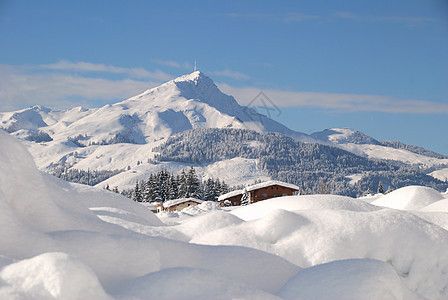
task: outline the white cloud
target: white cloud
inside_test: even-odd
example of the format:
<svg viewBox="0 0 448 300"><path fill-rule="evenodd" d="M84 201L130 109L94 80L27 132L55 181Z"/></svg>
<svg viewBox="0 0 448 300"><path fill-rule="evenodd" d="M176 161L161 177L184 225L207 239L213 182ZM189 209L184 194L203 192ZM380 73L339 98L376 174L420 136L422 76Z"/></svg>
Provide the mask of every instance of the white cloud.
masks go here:
<svg viewBox="0 0 448 300"><path fill-rule="evenodd" d="M70 108L77 105L84 105L88 106L96 101L113 101L122 100L135 95L161 83L157 81L151 82L129 79L113 80L102 78L92 78L58 72L29 72L29 67L20 67L0 65L0 111L9 111L34 105L39 104L57 109L61 109ZM87 64L78 67L89 68L99 65Z"/></svg>
<svg viewBox="0 0 448 300"><path fill-rule="evenodd" d="M250 77L249 76L245 74L240 72L234 71L227 69L225 69L221 71L213 71L207 72L211 75L227 77L240 80L243 79L250 79Z"/></svg>
<svg viewBox="0 0 448 300"><path fill-rule="evenodd" d="M152 59L151 61L155 63L163 66L167 66L180 69L188 69L193 70L193 66L190 63L186 62L177 62L173 60L168 60Z"/></svg>
<svg viewBox="0 0 448 300"><path fill-rule="evenodd" d="M391 113L435 114L448 114L448 104L444 103L421 100L410 100L374 95L342 94L314 92L300 92L266 89L262 91L276 106L285 107L313 107L337 111L352 112L373 111ZM233 87L226 84L219 84L220 89L224 92L233 95L241 105L248 105L259 94L260 89L249 87Z"/></svg>
<svg viewBox="0 0 448 300"><path fill-rule="evenodd" d="M289 23L296 22L301 22L315 20L319 20L323 17L316 15L306 14L295 12L289 12L287 13L246 13L242 14L238 13L229 13L225 15L226 17L235 18L253 19L261 21L272 21Z"/></svg>
<svg viewBox="0 0 448 300"><path fill-rule="evenodd" d="M362 15L345 11L340 11L328 16L324 16L309 14L305 14L297 12L279 13L235 13L230 13L223 15L227 17L237 19L251 19L261 21L273 21L278 22L293 23L311 21L317 21L332 22L338 19L342 19L363 22L391 22L404 24L410 26L416 26L430 24L448 24L447 20L433 18L414 16L386 16Z"/></svg>
<svg viewBox="0 0 448 300"><path fill-rule="evenodd" d="M120 101L158 85L166 79L164 73L160 77L164 80L147 81L127 78L131 72L137 72L141 68L131 69L87 63L73 63L62 61L55 64L35 67L23 66L0 65L0 111L10 111L38 104L57 109L64 109L79 105L94 106L99 103ZM363 95L309 92L302 92L268 89L262 90L277 107L312 107L335 111L354 112L372 111L392 113L439 114L448 114L448 104L421 100L411 100L372 95ZM240 104L247 105L259 94L260 89L253 87L234 87L223 83L218 85L223 92L233 95ZM74 70L82 72L93 72L118 73L124 75L122 79L93 78L67 72ZM248 79L247 75L235 71L225 70L210 73L215 75L226 76L238 79ZM156 74L157 72L152 72L142 69L146 73Z"/></svg>
<svg viewBox="0 0 448 300"><path fill-rule="evenodd" d="M340 19L344 19L349 20L360 22L364 21L365 22L388 22L399 23L404 24L410 26L415 26L429 24L433 23L436 24L448 24L445 20L424 17L406 16L384 16L362 15L344 11L334 13L333 17Z"/></svg>
<svg viewBox="0 0 448 300"><path fill-rule="evenodd" d="M162 81L168 80L172 78L172 76L163 72L163 71L158 70L151 72L141 67L137 68L126 68L100 64L95 64L87 62L73 62L62 60L58 62L53 64L39 65L34 67L37 69L41 69L61 71L67 71L90 72L100 72L118 74L123 74L135 78L147 78Z"/></svg>

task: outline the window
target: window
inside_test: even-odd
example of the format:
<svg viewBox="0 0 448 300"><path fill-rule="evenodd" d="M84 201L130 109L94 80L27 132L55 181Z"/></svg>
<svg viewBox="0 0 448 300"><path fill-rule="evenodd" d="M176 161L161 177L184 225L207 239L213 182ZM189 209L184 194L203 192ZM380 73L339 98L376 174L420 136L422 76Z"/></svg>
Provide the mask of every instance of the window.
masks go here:
<svg viewBox="0 0 448 300"><path fill-rule="evenodd" d="M283 193L282 196L287 196L288 194L287 193Z"/></svg>
<svg viewBox="0 0 448 300"><path fill-rule="evenodd" d="M269 196L265 193L263 193L262 196L263 197L267 198Z"/></svg>

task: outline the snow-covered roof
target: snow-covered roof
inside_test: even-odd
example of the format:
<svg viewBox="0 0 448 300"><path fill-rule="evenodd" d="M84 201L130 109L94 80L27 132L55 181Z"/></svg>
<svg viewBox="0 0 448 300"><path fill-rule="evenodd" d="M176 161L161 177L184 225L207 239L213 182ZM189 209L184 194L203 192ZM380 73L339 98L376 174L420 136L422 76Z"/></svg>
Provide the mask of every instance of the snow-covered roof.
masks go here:
<svg viewBox="0 0 448 300"><path fill-rule="evenodd" d="M267 187L276 185L285 187L290 188L296 190L301 190L298 186L291 184L279 181L273 180L269 181L268 181L252 185L245 188L247 191L251 191ZM224 200L228 198L242 194L243 194L244 190L236 190L222 195L218 197L218 201Z"/></svg>
<svg viewBox="0 0 448 300"><path fill-rule="evenodd" d="M191 201L195 202L199 204L203 203L205 201L195 198L181 198L179 199L169 200L163 203L164 208L172 207L173 206L186 202Z"/></svg>

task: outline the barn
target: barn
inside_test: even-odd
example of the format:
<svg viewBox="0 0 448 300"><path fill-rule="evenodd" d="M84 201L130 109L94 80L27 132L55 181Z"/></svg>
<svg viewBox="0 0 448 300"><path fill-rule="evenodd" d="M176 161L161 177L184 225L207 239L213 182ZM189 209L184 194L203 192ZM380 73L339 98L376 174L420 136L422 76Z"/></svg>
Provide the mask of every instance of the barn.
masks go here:
<svg viewBox="0 0 448 300"><path fill-rule="evenodd" d="M279 181L269 181L249 186L245 189L249 194L250 199L250 203L254 203L260 201L272 198L293 195L297 193L300 189L298 186L291 184ZM233 206L237 206L241 205L241 199L245 190L237 190L225 194L220 196L218 200L221 204L221 206L225 206L224 202L229 203Z"/></svg>

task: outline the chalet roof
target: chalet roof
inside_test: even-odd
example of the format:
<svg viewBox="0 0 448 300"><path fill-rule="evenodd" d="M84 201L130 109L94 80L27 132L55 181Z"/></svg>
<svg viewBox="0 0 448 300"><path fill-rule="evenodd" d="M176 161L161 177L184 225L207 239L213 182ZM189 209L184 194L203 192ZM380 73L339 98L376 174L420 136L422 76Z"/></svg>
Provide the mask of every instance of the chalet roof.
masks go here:
<svg viewBox="0 0 448 300"><path fill-rule="evenodd" d="M301 189L298 186L291 184L279 181L273 180L269 181L268 181L248 186L246 189L247 191L251 191L267 187L276 185L285 187L290 188L297 191ZM240 190L236 190L222 195L218 197L218 201L224 200L234 196L241 195L243 194L244 190L244 189Z"/></svg>
<svg viewBox="0 0 448 300"><path fill-rule="evenodd" d="M195 198L181 198L179 199L169 200L163 203L163 207L166 208L170 207L186 202L191 201L195 202L199 204L203 203L205 201Z"/></svg>

